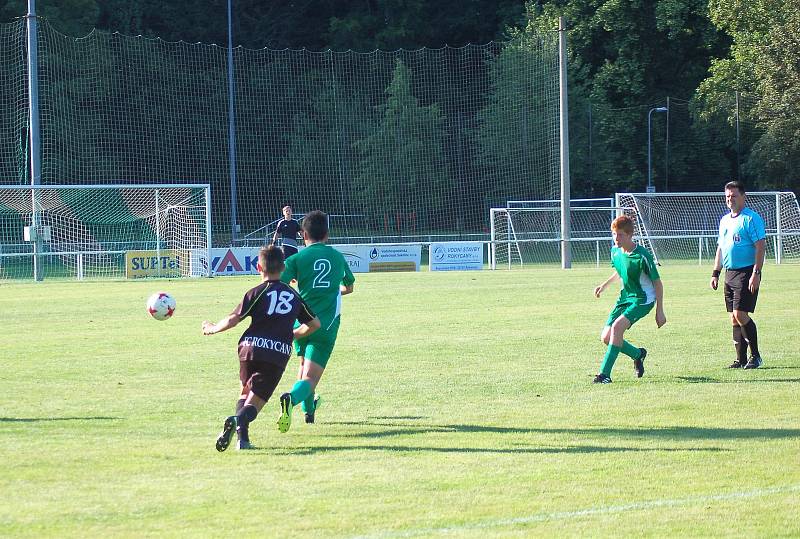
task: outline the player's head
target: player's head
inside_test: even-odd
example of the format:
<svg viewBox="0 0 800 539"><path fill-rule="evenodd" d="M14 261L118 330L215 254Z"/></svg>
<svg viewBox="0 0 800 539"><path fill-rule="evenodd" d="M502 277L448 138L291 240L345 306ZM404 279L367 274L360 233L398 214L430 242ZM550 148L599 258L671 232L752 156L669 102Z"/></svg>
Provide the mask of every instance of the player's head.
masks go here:
<svg viewBox="0 0 800 539"><path fill-rule="evenodd" d="M328 217L323 211L315 210L306 214L303 220L302 227L303 230L309 239L315 242L325 241L328 236Z"/></svg>
<svg viewBox="0 0 800 539"><path fill-rule="evenodd" d="M631 243L634 233L634 224L632 219L624 214L616 218L612 221L610 229L611 229L615 245L620 246L621 243L626 244Z"/></svg>
<svg viewBox="0 0 800 539"><path fill-rule="evenodd" d="M259 252L258 261L258 270L264 275L279 275L284 269L284 258L282 250L274 245L270 245L261 248Z"/></svg>
<svg viewBox="0 0 800 539"><path fill-rule="evenodd" d="M289 205L287 205L282 208L282 212L285 218L287 219L291 219L293 211L292 207Z"/></svg>
<svg viewBox="0 0 800 539"><path fill-rule="evenodd" d="M726 204L733 213L738 213L744 206L746 193L744 183L740 181L736 180L727 183L725 186L725 194Z"/></svg>

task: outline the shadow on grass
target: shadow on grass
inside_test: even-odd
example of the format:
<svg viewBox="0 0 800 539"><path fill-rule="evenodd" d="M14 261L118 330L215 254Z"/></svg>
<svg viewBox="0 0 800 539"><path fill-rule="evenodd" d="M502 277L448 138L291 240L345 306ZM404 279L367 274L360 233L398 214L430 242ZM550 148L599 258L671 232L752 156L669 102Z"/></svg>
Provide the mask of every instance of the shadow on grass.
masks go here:
<svg viewBox="0 0 800 539"><path fill-rule="evenodd" d="M450 424L444 425L411 425L367 420L363 422L333 422L328 424L360 427L368 429L362 432L334 434L324 434L331 437L362 438L368 439L434 433L463 433L522 434L565 434L578 436L616 438L620 437L639 438L648 438L656 440L724 440L747 439L775 439L800 438L800 429L752 428L722 428L681 426L622 428L608 427L586 428L532 428L483 425ZM368 430L375 427L383 427L378 430Z"/></svg>
<svg viewBox="0 0 800 539"><path fill-rule="evenodd" d="M60 421L113 421L121 419L117 417L95 416L88 416L86 417L53 417L31 418L20 418L0 417L0 423L30 423L37 422Z"/></svg>
<svg viewBox="0 0 800 539"><path fill-rule="evenodd" d="M709 377L700 376L696 377L676 376L677 379L688 383L719 383L728 384L751 383L796 383L800 382L800 378L782 378L778 379L774 378L768 379L746 379L726 380Z"/></svg>
<svg viewBox="0 0 800 539"><path fill-rule="evenodd" d="M568 446L558 447L534 446L510 448L459 447L416 446L398 445L333 445L331 446L321 446L301 447L285 449L264 449L263 451L271 454L296 455L304 455L329 452L356 451L382 451L392 453L416 453L421 452L470 454L474 453L493 454L584 454L601 453L644 452L680 451L685 452L726 452L731 450L722 448L670 447L650 448L630 447L598 446L589 445L583 446Z"/></svg>

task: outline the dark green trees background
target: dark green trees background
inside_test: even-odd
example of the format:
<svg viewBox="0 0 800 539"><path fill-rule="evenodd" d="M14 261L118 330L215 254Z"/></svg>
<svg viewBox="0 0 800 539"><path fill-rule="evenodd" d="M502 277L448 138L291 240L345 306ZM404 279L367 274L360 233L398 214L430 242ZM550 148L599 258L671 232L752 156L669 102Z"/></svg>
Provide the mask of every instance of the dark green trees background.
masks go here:
<svg viewBox="0 0 800 539"><path fill-rule="evenodd" d="M524 54L525 36L535 29L555 29L558 16L566 17L569 25L570 131L573 196L606 196L616 191L643 191L647 176L648 111L656 107L669 107L669 113L652 113L652 178L658 190L719 190L726 179L742 178L754 189L798 189L800 157L800 45L800 2L796 0L611 0L465 0L458 2L433 2L422 0L278 1L234 0L234 44L247 49L307 49L311 51L361 51L433 48L518 39ZM411 159L449 172L428 180L432 196L446 196L441 183L458 181L459 159L441 155L441 145L459 144L460 134L476 131L480 144L458 150L472 154L468 167L505 159L505 154L523 153L527 140L524 122L512 131L491 130L492 125L504 125L503 92L522 91L500 59L492 68L492 84L507 81L492 94L481 121L449 115L447 102L410 94L402 62L395 67L386 104L372 116L372 125L337 130L303 114L294 117L295 131L306 134L306 143L289 149L290 154L313 160L316 146L338 145L352 156L353 170L339 170L340 176L362 180L375 172L375 165L392 169L392 160ZM227 44L226 1L195 2L172 0L39 0L38 10L58 31L71 36L85 36L94 28L129 35L157 36L162 40ZM404 149L393 156L380 155L376 139L396 136L391 124L397 121L419 122L421 139L392 141ZM296 162L282 162L274 172L287 177L287 192L308 173ZM9 22L25 14L24 0L0 0L0 22ZM315 106L328 110L336 98L336 87L314 95ZM490 192L496 185L463 185L461 190ZM534 102L529 104L531 121L542 121ZM407 185L412 191L417 180L412 172ZM382 196L365 188L359 196ZM348 118L348 110L336 111L341 118Z"/></svg>

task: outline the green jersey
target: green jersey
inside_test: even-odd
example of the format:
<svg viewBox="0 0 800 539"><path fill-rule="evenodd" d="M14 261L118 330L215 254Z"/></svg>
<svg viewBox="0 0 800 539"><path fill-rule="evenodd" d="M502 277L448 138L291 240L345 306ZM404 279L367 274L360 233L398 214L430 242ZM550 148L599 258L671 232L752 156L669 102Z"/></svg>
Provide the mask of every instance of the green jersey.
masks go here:
<svg viewBox="0 0 800 539"><path fill-rule="evenodd" d="M323 329L327 329L337 320L341 309L341 299L340 284L348 286L354 283L355 279L343 255L335 249L323 243L314 243L286 259L285 269L281 275L281 281L289 284L292 280L297 279L299 294L320 320Z"/></svg>
<svg viewBox="0 0 800 539"><path fill-rule="evenodd" d="M617 303L623 302L641 304L650 304L656 300L654 282L660 278L655 262L650 252L638 244L632 252L627 253L622 249L617 247L611 248L611 264L619 275L622 282L622 289Z"/></svg>

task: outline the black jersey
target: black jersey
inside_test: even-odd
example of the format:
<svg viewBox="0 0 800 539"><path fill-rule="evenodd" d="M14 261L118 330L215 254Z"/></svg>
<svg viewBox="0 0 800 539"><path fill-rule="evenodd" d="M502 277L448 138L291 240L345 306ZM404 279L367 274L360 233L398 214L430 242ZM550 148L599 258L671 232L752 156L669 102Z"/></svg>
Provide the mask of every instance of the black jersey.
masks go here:
<svg viewBox="0 0 800 539"><path fill-rule="evenodd" d="M299 222L293 219L288 220L282 219L277 226L277 232L282 240L282 245L297 246L297 238L298 234L301 229Z"/></svg>
<svg viewBox="0 0 800 539"><path fill-rule="evenodd" d="M251 324L240 338L238 348L240 361L261 360L285 367L291 354L291 348L295 319L304 324L309 322L316 316L293 288L279 281L265 281L248 291L233 313L242 318L251 316Z"/></svg>

